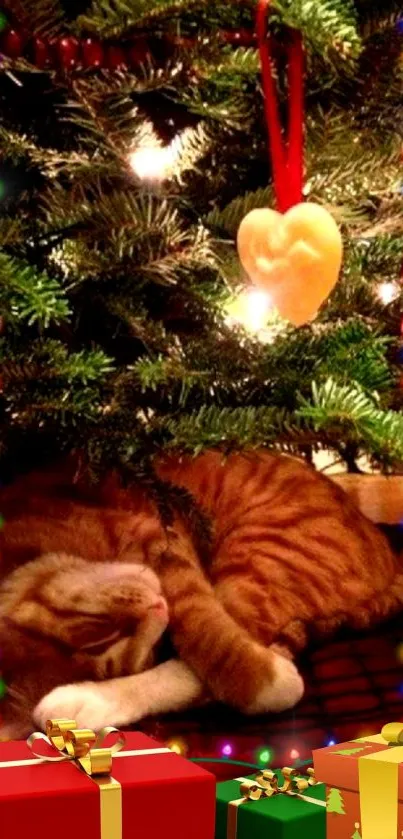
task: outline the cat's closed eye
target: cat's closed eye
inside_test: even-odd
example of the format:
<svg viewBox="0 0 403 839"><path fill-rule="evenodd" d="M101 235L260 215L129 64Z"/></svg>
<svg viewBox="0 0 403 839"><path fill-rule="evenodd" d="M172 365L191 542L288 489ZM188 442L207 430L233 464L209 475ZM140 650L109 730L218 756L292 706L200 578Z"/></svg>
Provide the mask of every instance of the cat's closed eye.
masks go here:
<svg viewBox="0 0 403 839"><path fill-rule="evenodd" d="M37 558L8 576L0 587L0 645L4 650L2 666L10 689L8 704L15 720L25 705L31 710L41 697L54 686L73 681L114 678L143 670L155 663L155 650L168 624L168 610L157 577L148 569L135 565L112 563L91 564L80 558L59 554L52 554ZM43 659L45 678L41 678L41 663Z"/></svg>

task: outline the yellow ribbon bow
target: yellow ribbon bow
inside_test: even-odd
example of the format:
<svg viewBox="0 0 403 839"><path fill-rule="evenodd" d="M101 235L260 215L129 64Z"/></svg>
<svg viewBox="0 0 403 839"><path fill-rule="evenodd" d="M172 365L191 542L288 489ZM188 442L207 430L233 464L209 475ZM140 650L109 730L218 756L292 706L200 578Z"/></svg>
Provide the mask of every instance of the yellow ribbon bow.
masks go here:
<svg viewBox="0 0 403 839"><path fill-rule="evenodd" d="M291 796L295 796L300 794L309 787L317 784L312 767L307 770L308 778L297 777L297 770L289 767L284 767L281 771L284 781L280 787L277 774L271 770L263 770L257 774L255 780L249 780L245 779L240 786L241 795L247 800L258 800L263 797L271 797L278 794L285 794Z"/></svg>
<svg viewBox="0 0 403 839"><path fill-rule="evenodd" d="M385 724L381 730L381 736L387 741L388 745L392 747L399 746L403 746L403 724L400 722L392 722L392 723Z"/></svg>
<svg viewBox="0 0 403 839"><path fill-rule="evenodd" d="M47 721L45 735L41 732L35 732L28 738L27 743L35 757L39 758L47 762L54 762L73 761L85 771L89 776L109 775L112 769L113 755L120 751L125 746L125 736L114 727L104 727L97 736L91 729L78 729L75 720L60 719ZM39 741L44 742L59 753L51 757L37 751L35 744ZM110 747L102 746L105 739L111 732L119 735L117 741Z"/></svg>

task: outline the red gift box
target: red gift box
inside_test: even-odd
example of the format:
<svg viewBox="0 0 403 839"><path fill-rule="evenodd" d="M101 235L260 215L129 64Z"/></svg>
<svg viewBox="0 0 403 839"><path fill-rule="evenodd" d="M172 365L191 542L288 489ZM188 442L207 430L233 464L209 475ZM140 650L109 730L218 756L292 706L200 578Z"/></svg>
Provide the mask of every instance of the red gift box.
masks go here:
<svg viewBox="0 0 403 839"><path fill-rule="evenodd" d="M390 723L384 726L380 734L368 736L355 740L312 751L316 778L327 785L327 816L326 833L327 839L397 839L403 835L403 723Z"/></svg>
<svg viewBox="0 0 403 839"><path fill-rule="evenodd" d="M1 835L15 839L72 839L73 835L81 839L200 839L213 839L215 830L216 779L213 775L168 749L143 733L124 733L125 742L122 750L112 756L111 779L104 775L98 780L83 771L78 761L65 756L61 762L48 762L47 758L36 759L25 741L0 743L0 817ZM118 789L118 819L111 811L112 798L107 788L109 779L117 783L111 785Z"/></svg>

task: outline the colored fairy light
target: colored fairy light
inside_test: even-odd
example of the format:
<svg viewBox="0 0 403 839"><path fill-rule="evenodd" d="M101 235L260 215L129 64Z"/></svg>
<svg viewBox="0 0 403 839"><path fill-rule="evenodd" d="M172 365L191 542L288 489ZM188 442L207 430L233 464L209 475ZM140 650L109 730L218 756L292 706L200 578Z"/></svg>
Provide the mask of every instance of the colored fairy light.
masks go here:
<svg viewBox="0 0 403 839"><path fill-rule="evenodd" d="M336 745L336 744L335 740L331 739L329 741L328 739L327 746L332 746Z"/></svg>
<svg viewBox="0 0 403 839"><path fill-rule="evenodd" d="M298 750L294 748L290 751L290 758L293 760L297 760L300 756L300 754Z"/></svg>
<svg viewBox="0 0 403 839"><path fill-rule="evenodd" d="M4 680L0 677L0 700L2 700L6 694L7 690L6 684Z"/></svg>
<svg viewBox="0 0 403 839"><path fill-rule="evenodd" d="M229 743L225 743L221 749L222 755L226 757L230 757L233 753L233 746Z"/></svg>
<svg viewBox="0 0 403 839"><path fill-rule="evenodd" d="M179 755L184 755L187 751L187 745L185 741L181 738L176 738L167 742L166 745L170 750Z"/></svg>
<svg viewBox="0 0 403 839"><path fill-rule="evenodd" d="M258 764L267 764L271 762L273 758L273 754L272 750L268 747L264 745L256 754L256 759Z"/></svg>

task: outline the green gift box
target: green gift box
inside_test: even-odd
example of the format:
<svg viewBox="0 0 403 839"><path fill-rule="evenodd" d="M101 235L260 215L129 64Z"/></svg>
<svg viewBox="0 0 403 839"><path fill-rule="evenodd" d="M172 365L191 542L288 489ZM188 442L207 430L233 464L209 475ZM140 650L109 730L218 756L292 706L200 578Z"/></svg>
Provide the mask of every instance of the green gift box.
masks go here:
<svg viewBox="0 0 403 839"><path fill-rule="evenodd" d="M277 791L268 798L259 783L261 775L257 774L217 784L216 823L215 839L269 839L300 839L305 836L310 839L326 839L326 786L319 782L302 791L297 791L294 783L290 788L290 792ZM245 782L253 782L262 792L262 797L248 800L240 789ZM283 785L284 777L280 769L272 773L278 781L278 788Z"/></svg>

